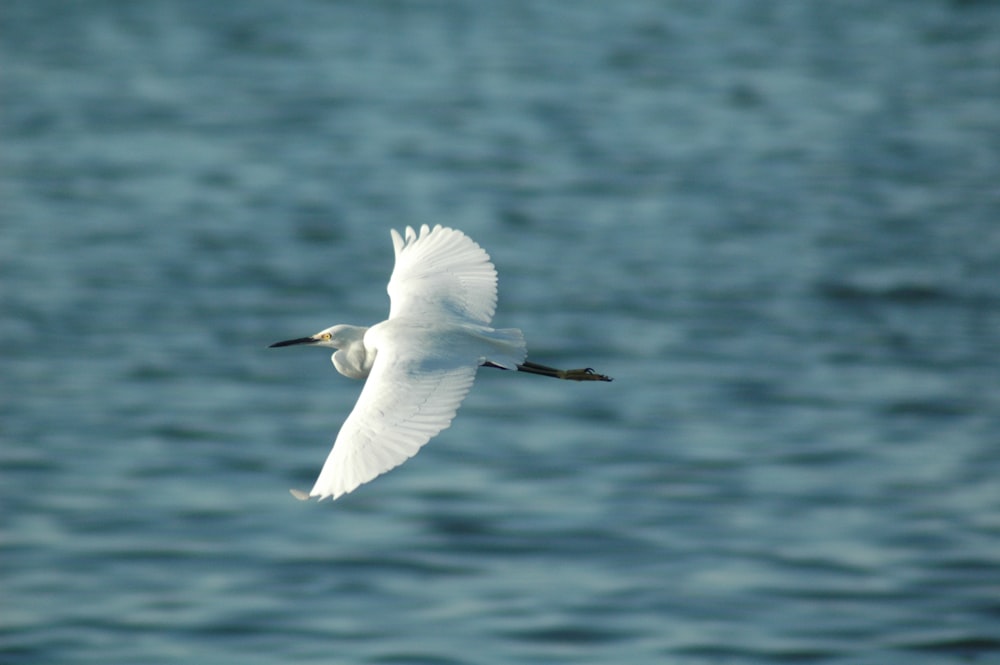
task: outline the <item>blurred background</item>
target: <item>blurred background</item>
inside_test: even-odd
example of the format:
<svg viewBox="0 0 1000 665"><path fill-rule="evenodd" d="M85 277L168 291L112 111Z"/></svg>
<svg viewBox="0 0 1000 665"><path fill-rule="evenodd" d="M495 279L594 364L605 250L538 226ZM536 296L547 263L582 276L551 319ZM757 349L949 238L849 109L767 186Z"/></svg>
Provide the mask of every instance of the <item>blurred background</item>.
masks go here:
<svg viewBox="0 0 1000 665"><path fill-rule="evenodd" d="M997 663L1000 657L1000 4L984 1L637 1L384 2L316 0L220 2L7 0L0 9L0 659L5 663L432 663ZM362 385L336 374L324 352L265 347L340 322L368 324L385 318L392 249L388 229L427 223L458 227L487 248L501 275L497 326L524 329L533 361L565 367L591 366L616 378L612 384L577 384L483 370L453 425L408 463L333 504L299 504L286 489L311 485Z"/></svg>

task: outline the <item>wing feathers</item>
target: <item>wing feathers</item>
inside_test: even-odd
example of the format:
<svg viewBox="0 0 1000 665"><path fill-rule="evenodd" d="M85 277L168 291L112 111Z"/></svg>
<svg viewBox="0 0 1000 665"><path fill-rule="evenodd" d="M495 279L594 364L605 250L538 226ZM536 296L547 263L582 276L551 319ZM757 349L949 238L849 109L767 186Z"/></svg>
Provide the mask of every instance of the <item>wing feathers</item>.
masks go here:
<svg viewBox="0 0 1000 665"><path fill-rule="evenodd" d="M495 268L485 250L460 231L436 225L433 229L423 224L419 233L407 226L402 237L395 229L391 231L395 253L395 266L387 289L391 299L390 317L419 315L428 316L447 316L467 319L478 324L489 324L495 312L497 278Z"/></svg>
<svg viewBox="0 0 1000 665"><path fill-rule="evenodd" d="M321 499L330 496L335 499L397 466L411 457L436 434L450 425L462 400L471 388L477 368L475 364L429 373L412 371L413 361L386 359L380 356L376 361L356 405L342 427L324 466L310 494Z"/></svg>

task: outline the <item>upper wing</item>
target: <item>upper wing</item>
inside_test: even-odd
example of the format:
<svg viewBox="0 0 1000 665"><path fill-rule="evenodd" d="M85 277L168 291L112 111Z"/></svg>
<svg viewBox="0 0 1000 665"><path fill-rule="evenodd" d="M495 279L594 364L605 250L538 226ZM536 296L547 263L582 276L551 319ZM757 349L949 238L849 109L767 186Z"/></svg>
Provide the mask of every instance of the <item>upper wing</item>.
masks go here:
<svg viewBox="0 0 1000 665"><path fill-rule="evenodd" d="M335 499L397 466L412 456L437 433L449 426L460 404L472 386L478 364L475 360L459 359L443 365L438 357L430 364L417 354L403 354L392 348L381 348L356 405L340 430L333 447L310 494L321 499L330 496Z"/></svg>
<svg viewBox="0 0 1000 665"><path fill-rule="evenodd" d="M497 300L497 275L488 255L481 247L461 232L438 225L431 229L423 224L418 235L410 226L405 228L405 239L393 229L391 233L395 251L395 266L387 288L391 301L389 318L400 316L419 316L428 317L455 316L485 325L489 324L494 314Z"/></svg>

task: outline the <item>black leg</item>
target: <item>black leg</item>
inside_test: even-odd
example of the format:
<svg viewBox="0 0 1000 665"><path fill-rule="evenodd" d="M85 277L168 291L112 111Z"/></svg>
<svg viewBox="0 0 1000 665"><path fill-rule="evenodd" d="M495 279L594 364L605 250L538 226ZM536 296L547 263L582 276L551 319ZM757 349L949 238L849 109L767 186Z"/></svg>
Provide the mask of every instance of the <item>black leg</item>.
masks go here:
<svg viewBox="0 0 1000 665"><path fill-rule="evenodd" d="M516 367L518 370L526 373L536 374L560 379L578 381L612 381L612 378L597 373L591 368L561 370L528 361Z"/></svg>
<svg viewBox="0 0 1000 665"><path fill-rule="evenodd" d="M561 370L536 363L527 361L523 364L517 365L517 370L526 373L567 380L580 381L600 381L609 382L614 380L610 377L596 373L592 368L588 368L565 370ZM488 361L481 366L505 370L508 368Z"/></svg>

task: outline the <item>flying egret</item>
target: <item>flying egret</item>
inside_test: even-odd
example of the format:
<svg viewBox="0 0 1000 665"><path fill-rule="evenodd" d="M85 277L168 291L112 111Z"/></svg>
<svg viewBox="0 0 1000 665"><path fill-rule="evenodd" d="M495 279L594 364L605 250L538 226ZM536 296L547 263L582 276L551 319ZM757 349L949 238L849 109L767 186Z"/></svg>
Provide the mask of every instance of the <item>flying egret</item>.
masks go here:
<svg viewBox="0 0 1000 665"><path fill-rule="evenodd" d="M337 498L397 466L416 454L431 438L450 425L480 366L518 371L574 381L612 381L608 377L587 369L560 370L526 361L526 345L520 329L495 329L490 326L497 300L497 274L486 251L462 232L437 225L432 229L423 224L418 234L409 226L403 236L391 229L396 262L387 288L391 302L388 319L372 326L335 325L311 336L275 342L271 348L303 344L334 349L332 361L338 372L353 379L367 379L353 410L344 423L311 491L290 490L296 498Z"/></svg>

